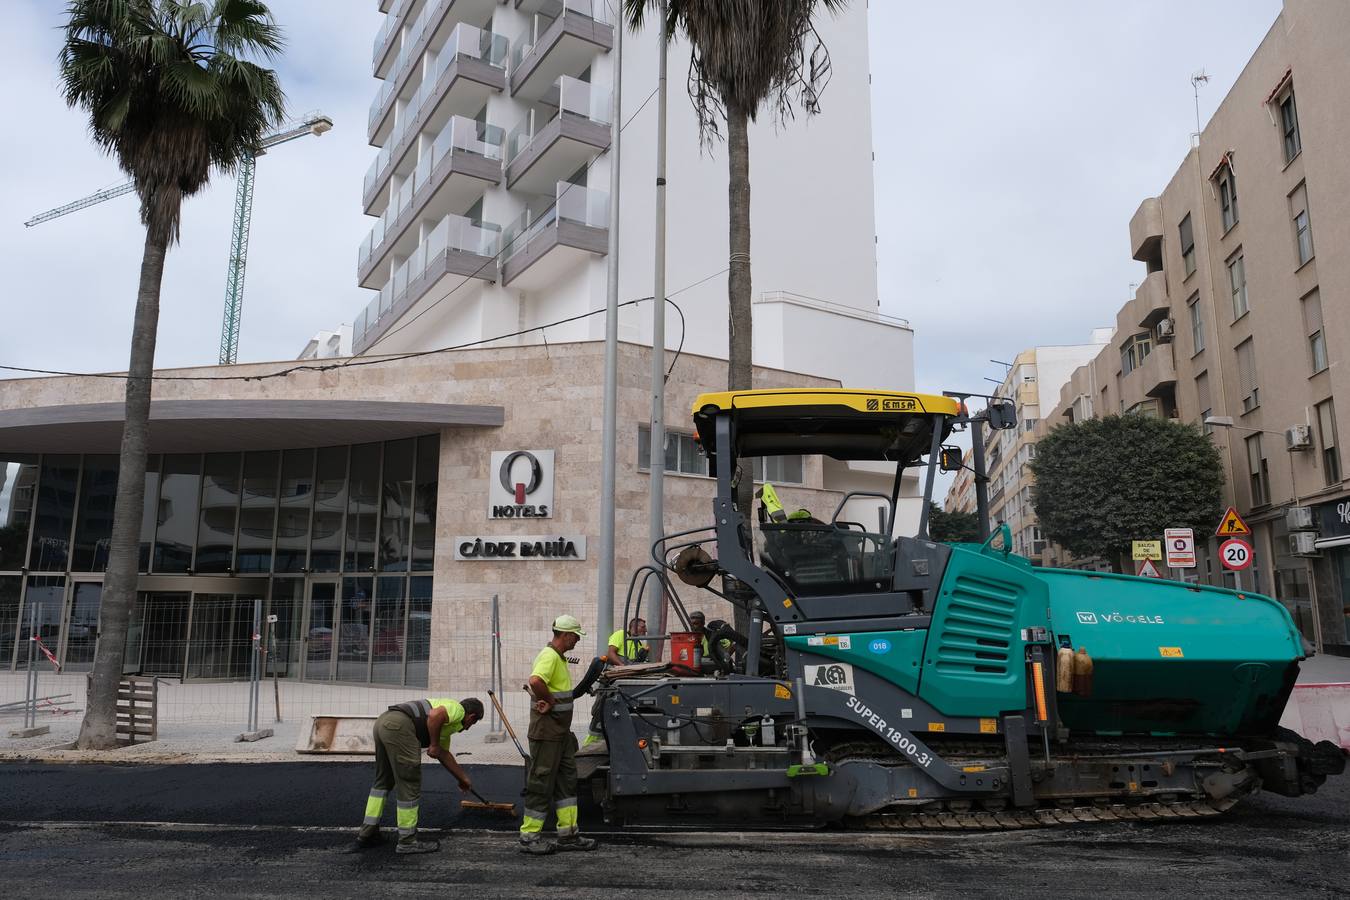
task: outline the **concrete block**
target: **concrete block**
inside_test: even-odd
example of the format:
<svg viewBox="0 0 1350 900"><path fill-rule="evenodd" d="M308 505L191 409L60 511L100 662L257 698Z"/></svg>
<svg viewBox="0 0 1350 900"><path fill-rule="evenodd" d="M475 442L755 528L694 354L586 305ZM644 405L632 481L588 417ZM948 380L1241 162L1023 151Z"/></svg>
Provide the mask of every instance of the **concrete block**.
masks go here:
<svg viewBox="0 0 1350 900"><path fill-rule="evenodd" d="M272 737L274 733L273 729L267 728L255 731L242 733L236 737L235 742L255 742L267 738Z"/></svg>
<svg viewBox="0 0 1350 900"><path fill-rule="evenodd" d="M24 728L13 730L9 733L9 738L21 739L30 738L50 733L50 726L44 725L29 728Z"/></svg>

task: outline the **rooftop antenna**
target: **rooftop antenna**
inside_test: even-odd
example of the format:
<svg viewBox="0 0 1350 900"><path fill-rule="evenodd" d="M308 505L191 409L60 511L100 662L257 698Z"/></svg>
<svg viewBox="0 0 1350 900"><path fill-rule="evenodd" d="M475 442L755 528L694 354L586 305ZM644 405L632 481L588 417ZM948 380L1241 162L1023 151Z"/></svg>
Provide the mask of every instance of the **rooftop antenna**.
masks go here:
<svg viewBox="0 0 1350 900"><path fill-rule="evenodd" d="M1198 92L1200 84L1207 84L1210 78L1203 69L1193 73L1190 79L1193 89L1195 108L1196 128L1192 135L1193 141L1197 142L1201 131L1201 127L1200 112L1198 100Z"/></svg>

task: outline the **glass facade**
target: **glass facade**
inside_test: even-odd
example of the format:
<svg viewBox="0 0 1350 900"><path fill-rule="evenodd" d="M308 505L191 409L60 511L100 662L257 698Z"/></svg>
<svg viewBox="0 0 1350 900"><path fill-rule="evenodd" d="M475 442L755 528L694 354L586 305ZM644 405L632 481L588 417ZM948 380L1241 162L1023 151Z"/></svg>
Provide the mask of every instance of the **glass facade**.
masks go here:
<svg viewBox="0 0 1350 900"><path fill-rule="evenodd" d="M277 617L268 675L319 681L425 685L429 652L431 579L434 557L439 437L430 435L381 443L304 449L150 456L138 560L144 579L128 629L126 671L199 679L247 678L254 607ZM26 667L30 626L67 671L89 671L99 633L102 573L106 570L118 471L115 455L0 454L0 671ZM42 668L52 665L39 653Z"/></svg>

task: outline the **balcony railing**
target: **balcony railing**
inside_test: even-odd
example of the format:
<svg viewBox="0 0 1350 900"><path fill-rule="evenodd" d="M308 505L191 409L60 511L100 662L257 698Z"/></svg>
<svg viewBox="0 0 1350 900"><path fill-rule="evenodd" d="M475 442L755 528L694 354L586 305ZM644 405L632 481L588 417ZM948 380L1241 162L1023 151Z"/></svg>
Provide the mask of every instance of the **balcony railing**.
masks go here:
<svg viewBox="0 0 1350 900"><path fill-rule="evenodd" d="M506 162L509 163L519 155L547 125L560 116L574 116L602 125L610 125L610 92L569 76L561 76L554 84L546 97L538 106L532 107L523 119L507 134L506 147Z"/></svg>
<svg viewBox="0 0 1350 900"><path fill-rule="evenodd" d="M377 63L383 56L391 34L397 30L406 7L413 0L394 0L393 4L388 11L384 23L377 33L373 42L372 53L372 63Z"/></svg>
<svg viewBox="0 0 1350 900"><path fill-rule="evenodd" d="M548 0L541 7L539 12L531 16L526 28L511 42L511 65L512 71L538 43L559 18L565 15L577 15L591 19L600 24L610 24L610 17L606 0Z"/></svg>
<svg viewBox="0 0 1350 900"><path fill-rule="evenodd" d="M420 86L411 99L380 152L369 168L364 181L363 194L368 193L390 163L407 132L420 118L429 99L435 94L439 78L452 63L461 58L475 59L501 69L507 52L507 40L500 35L461 23L456 27Z"/></svg>
<svg viewBox="0 0 1350 900"><path fill-rule="evenodd" d="M503 129L463 117L457 116L450 119L433 142L429 151L421 159L411 175L400 188L361 245L358 254L358 268L363 265L391 232L396 232L398 221L410 208L418 191L429 182L438 163L454 152L460 151L497 161L502 159Z"/></svg>
<svg viewBox="0 0 1350 900"><path fill-rule="evenodd" d="M410 39L405 41L369 111L368 127L373 127L382 116L386 105L405 77L409 66L417 61L421 53L414 53L414 49L421 48L426 27L431 20L440 18L454 0L428 0L422 11L409 29L408 34Z"/></svg>
<svg viewBox="0 0 1350 900"><path fill-rule="evenodd" d="M546 196L535 198L518 218L504 229L502 236L503 261L527 248L534 239L562 221L595 228L609 228L608 192L566 182L558 182L553 197Z"/></svg>
<svg viewBox="0 0 1350 900"><path fill-rule="evenodd" d="M482 257L489 261L499 252L502 229L490 223L475 223L464 216L448 215L442 218L408 259L396 268L393 275L376 296L357 313L353 328L353 341L358 342L397 307L411 285L426 272L442 253L450 250Z"/></svg>

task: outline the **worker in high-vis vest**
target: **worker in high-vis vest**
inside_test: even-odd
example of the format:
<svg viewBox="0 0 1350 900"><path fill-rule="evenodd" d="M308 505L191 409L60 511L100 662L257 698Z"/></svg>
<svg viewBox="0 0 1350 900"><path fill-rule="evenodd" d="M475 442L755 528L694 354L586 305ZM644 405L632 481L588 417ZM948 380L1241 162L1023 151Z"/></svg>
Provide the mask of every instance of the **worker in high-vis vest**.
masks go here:
<svg viewBox="0 0 1350 900"><path fill-rule="evenodd" d="M647 625L644 619L636 617L629 621L627 629L621 628L611 634L605 654L601 659L601 665L608 667L647 661L650 652L649 643L637 640L647 634ZM594 704L592 710L592 714L587 736L582 746L589 746L603 740L603 732L599 717L599 704Z"/></svg>
<svg viewBox="0 0 1350 900"><path fill-rule="evenodd" d="M577 773L575 757L578 742L572 732L573 684L565 657L585 634L576 618L570 615L562 615L553 621L551 640L535 659L527 686L533 700L529 728L530 761L526 785L523 817L519 837L521 852L538 855L561 851L594 850L596 840L579 835L577 820ZM557 841L547 841L542 838L543 825L550 808L556 813Z"/></svg>
<svg viewBox="0 0 1350 900"><path fill-rule="evenodd" d="M380 823L391 788L396 794L398 840L396 853L411 854L432 852L439 849L438 841L418 839L418 824L421 781L421 752L425 748L428 757L435 759L456 779L462 791L469 792L472 783L449 749L452 735L465 731L482 719L485 710L480 699L471 697L458 701L446 698L415 700L391 706L377 718L374 726L375 760L375 781L367 800L364 821L359 831L354 851L384 843Z"/></svg>

